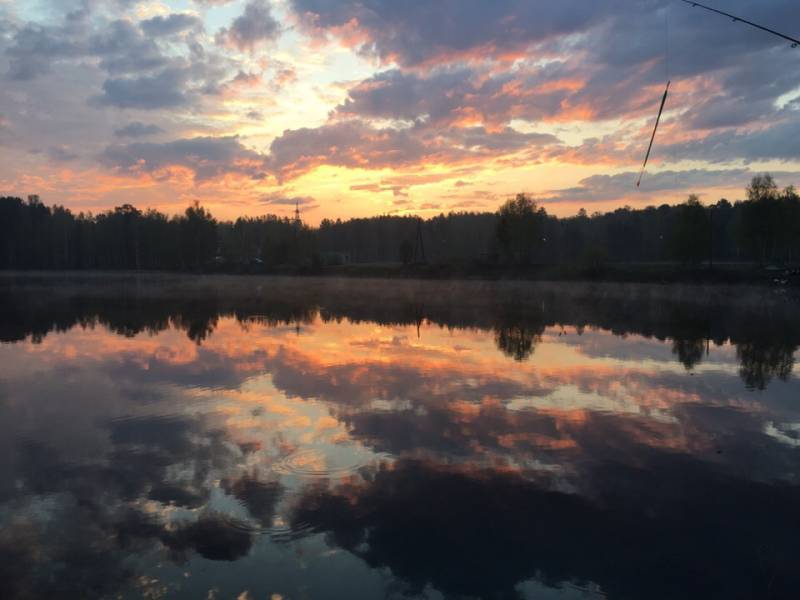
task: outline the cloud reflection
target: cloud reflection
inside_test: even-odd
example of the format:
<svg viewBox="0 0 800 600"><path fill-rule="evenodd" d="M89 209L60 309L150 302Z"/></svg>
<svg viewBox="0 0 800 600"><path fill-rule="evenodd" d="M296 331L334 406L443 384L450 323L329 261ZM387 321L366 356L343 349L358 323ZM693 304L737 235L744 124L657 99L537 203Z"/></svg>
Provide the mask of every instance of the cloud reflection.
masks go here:
<svg viewBox="0 0 800 600"><path fill-rule="evenodd" d="M432 589L447 597L519 597L526 581L563 591L572 586L599 590L610 598L735 596L783 597L798 584L790 550L800 525L797 521L797 384L791 373L798 336L791 301L762 295L730 297L722 290L601 286L458 285L366 282L357 296L335 281L292 282L256 278L226 289L177 278L168 289L156 281L87 283L50 289L35 281L4 287L0 355L0 548L3 580L10 598L53 596L95 597L142 592L143 576L166 597L191 597L181 576L150 577L159 563L201 579L202 568L220 577L225 566L257 564L283 543L296 552L333 547L356 559L355 583L371 570L386 574L388 587L414 595ZM324 577L324 568L315 562L302 577ZM300 573L305 567L291 558L284 568Z"/></svg>

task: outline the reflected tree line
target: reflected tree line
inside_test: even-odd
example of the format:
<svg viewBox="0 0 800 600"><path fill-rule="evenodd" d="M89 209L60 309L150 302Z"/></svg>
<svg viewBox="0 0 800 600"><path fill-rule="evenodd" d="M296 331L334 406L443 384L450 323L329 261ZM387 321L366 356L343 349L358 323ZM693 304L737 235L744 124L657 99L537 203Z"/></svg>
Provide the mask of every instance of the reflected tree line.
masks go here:
<svg viewBox="0 0 800 600"><path fill-rule="evenodd" d="M749 388L763 390L774 377L786 381L794 368L794 355L800 345L800 324L796 318L796 303L792 298L755 289L681 286L582 284L507 284L364 281L357 295L343 281L327 279L236 279L146 278L123 276L115 278L67 278L56 284L49 278L32 275L0 278L0 342L15 342L28 339L39 343L49 332L101 325L119 335L131 337L144 332L153 334L175 326L199 345L212 334L222 316L236 318L245 330L251 324L295 327L298 331L318 318L325 322L374 322L382 325L417 326L426 323L442 327L492 332L497 348L514 361L530 360L547 327L573 327L579 335L588 327L609 331L617 336L636 335L671 342L673 355L690 371L703 362L711 348L730 343L735 346L742 379Z"/></svg>
<svg viewBox="0 0 800 600"><path fill-rule="evenodd" d="M231 221L217 221L208 210L195 203L181 215L170 216L152 209L143 211L127 204L102 213L77 213L61 206L46 206L37 196L0 198L0 269L72 269L265 271L287 266L315 268L326 264L412 262L424 260L440 264L526 265L533 264L570 264L590 272L609 262L678 262L695 265L707 261L795 262L800 256L800 197L792 186L780 191L770 175L755 176L746 190L746 199L732 203L725 199L704 206L694 194L684 204L651 206L637 211L625 206L612 212L588 214L583 208L575 217L561 218L549 214L531 198L521 193L493 213L453 212L424 220L409 216L383 216L345 220L324 219L318 228L309 227L297 217L244 217Z"/></svg>

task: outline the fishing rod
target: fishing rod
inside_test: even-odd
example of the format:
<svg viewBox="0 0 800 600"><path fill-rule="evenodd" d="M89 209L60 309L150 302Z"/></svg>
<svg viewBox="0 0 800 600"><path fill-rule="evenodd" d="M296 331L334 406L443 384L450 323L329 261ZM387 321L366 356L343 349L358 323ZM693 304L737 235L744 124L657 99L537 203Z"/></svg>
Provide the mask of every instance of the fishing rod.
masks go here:
<svg viewBox="0 0 800 600"><path fill-rule="evenodd" d="M650 141L644 161L636 183L636 187L639 188L651 153L657 131L667 98L671 81L668 81L663 95L661 101L660 107Z"/></svg>
<svg viewBox="0 0 800 600"><path fill-rule="evenodd" d="M735 22L741 22L781 38L789 42L792 48L797 48L800 44L800 40L732 14L713 8L692 0L681 0L681 1L694 7L699 7L705 10L730 18ZM652 150L655 138L666 102L669 90L670 82L668 81L662 98L661 103L644 161L635 186L639 188ZM667 78L669 79L668 66L667 61ZM667 60L668 62L668 46L667 48Z"/></svg>
<svg viewBox="0 0 800 600"><path fill-rule="evenodd" d="M730 18L735 22L741 22L781 38L790 42L792 48L797 48L800 44L800 40L776 31L748 20L717 9L713 8L692 0L680 0L683 2L689 4L694 7L698 7Z"/></svg>

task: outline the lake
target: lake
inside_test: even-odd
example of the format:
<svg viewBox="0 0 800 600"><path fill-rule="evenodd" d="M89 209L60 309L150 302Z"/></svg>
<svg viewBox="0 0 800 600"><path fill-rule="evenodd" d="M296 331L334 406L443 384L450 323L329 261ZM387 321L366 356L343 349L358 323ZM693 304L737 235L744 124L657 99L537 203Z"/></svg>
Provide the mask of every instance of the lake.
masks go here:
<svg viewBox="0 0 800 600"><path fill-rule="evenodd" d="M553 599L796 598L800 584L800 385L793 369L800 341L800 303L787 292L746 287L394 281L207 276L6 274L0 277L0 583L3 598L176 598L262 600L317 598L522 598Z"/></svg>

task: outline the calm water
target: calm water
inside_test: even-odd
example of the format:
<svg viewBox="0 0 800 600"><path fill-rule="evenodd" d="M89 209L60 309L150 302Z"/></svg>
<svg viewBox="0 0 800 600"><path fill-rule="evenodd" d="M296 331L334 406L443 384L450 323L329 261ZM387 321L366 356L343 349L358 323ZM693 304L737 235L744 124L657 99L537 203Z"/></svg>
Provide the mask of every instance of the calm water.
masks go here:
<svg viewBox="0 0 800 600"><path fill-rule="evenodd" d="M250 278L59 278L2 276L0 284L0 582L3 598L182 598L213 599L473 597L568 599L798 598L800 586L800 383L792 371L800 340L800 304L789 296L766 290L716 288L289 280Z"/></svg>

